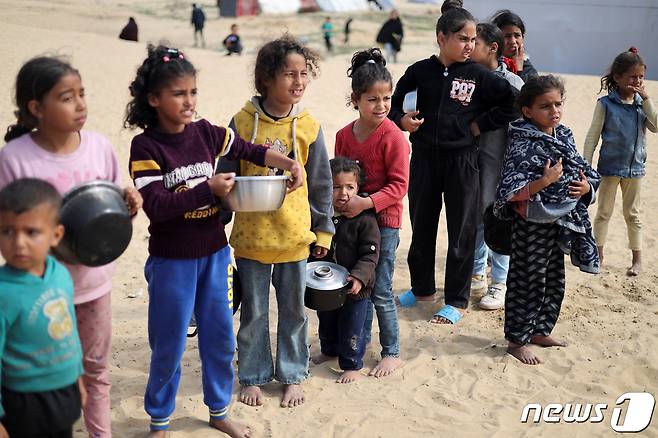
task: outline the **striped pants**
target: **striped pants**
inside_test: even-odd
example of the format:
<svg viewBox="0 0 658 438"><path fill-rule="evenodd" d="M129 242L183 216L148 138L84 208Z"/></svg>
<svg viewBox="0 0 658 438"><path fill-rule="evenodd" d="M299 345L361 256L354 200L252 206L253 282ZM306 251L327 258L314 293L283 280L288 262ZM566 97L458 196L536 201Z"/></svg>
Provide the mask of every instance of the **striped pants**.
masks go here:
<svg viewBox="0 0 658 438"><path fill-rule="evenodd" d="M513 223L512 234L512 249L507 280L507 291L505 301L505 316L504 331L506 340L522 345L527 344L533 335L548 336L553 329L558 318L565 290L564 254L557 245L558 225L527 222L523 218L516 216Z"/></svg>

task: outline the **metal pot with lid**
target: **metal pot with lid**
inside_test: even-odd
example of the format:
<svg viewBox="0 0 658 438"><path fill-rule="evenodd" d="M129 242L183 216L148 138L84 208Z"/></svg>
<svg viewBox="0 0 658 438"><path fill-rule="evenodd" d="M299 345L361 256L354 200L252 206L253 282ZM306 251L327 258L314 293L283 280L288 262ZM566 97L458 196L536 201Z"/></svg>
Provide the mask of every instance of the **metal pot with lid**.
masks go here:
<svg viewBox="0 0 658 438"><path fill-rule="evenodd" d="M306 307L318 311L328 311L337 309L343 306L346 299L349 282L347 279L349 273L347 269L335 263L322 261L318 261L308 263L306 269L306 280L305 303Z"/></svg>

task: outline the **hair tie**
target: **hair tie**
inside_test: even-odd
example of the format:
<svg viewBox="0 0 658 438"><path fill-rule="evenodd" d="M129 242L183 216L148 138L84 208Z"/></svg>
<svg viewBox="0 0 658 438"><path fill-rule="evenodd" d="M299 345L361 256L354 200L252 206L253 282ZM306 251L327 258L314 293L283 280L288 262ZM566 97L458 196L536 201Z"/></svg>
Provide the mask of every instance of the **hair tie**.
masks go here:
<svg viewBox="0 0 658 438"><path fill-rule="evenodd" d="M172 59L178 59L176 58L184 59L183 53L178 50L179 49L170 48L168 49L167 50L167 54L165 54L162 58L162 60L166 63L170 61Z"/></svg>
<svg viewBox="0 0 658 438"><path fill-rule="evenodd" d="M372 59L368 59L370 60L366 61L366 64L370 63L375 64L377 63Z"/></svg>
<svg viewBox="0 0 658 438"><path fill-rule="evenodd" d="M629 50L631 53L636 54L638 53L638 49L635 47L631 47Z"/></svg>

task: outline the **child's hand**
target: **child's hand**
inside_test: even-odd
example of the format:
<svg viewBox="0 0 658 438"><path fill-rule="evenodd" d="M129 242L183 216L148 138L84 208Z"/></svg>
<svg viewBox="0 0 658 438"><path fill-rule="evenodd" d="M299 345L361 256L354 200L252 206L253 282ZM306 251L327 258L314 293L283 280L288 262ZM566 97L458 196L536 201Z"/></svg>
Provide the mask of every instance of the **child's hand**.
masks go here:
<svg viewBox="0 0 658 438"><path fill-rule="evenodd" d="M550 159L548 159L546 164L544 168L543 177L545 181L547 186L557 181L562 177L563 173L562 162L562 158L559 158L556 164L551 167Z"/></svg>
<svg viewBox="0 0 658 438"><path fill-rule="evenodd" d="M513 58L515 62L517 69L518 72L522 71L522 70L524 66L525 53L525 49L524 44L521 44L517 50L515 55Z"/></svg>
<svg viewBox="0 0 658 438"><path fill-rule="evenodd" d="M78 384L80 393L81 401L81 406L84 408L86 404L87 400L87 396L88 394L85 385L84 385L82 377L81 376L78 380Z"/></svg>
<svg viewBox="0 0 658 438"><path fill-rule="evenodd" d="M339 212L344 216L348 218L352 218L358 215L365 210L369 209L374 207L374 203L370 197L364 198L360 196L353 196L344 206Z"/></svg>
<svg viewBox="0 0 658 438"><path fill-rule="evenodd" d="M581 169L580 174L580 180L574 180L570 183L569 188L569 195L573 198L578 198L583 196L589 192L591 188L585 175Z"/></svg>
<svg viewBox="0 0 658 438"><path fill-rule="evenodd" d="M8 432L7 431L4 426L0 423L0 438L9 438Z"/></svg>
<svg viewBox="0 0 658 438"><path fill-rule="evenodd" d="M417 131L420 126L424 123L424 118L418 119L416 117L419 113L419 111L416 111L407 113L402 117L400 121L400 125L402 129L411 133Z"/></svg>
<svg viewBox="0 0 658 438"><path fill-rule="evenodd" d="M235 179L236 174L232 172L230 173L220 173L215 175L208 180L208 184L213 194L219 197L224 197L230 192L233 187L235 183Z"/></svg>
<svg viewBox="0 0 658 438"><path fill-rule="evenodd" d="M289 180L287 184L288 186L288 193L289 193L299 188L303 185L304 179L303 173L302 169L300 165L297 161L293 161L293 163L289 169L291 176L291 180Z"/></svg>
<svg viewBox="0 0 658 438"><path fill-rule="evenodd" d="M640 85L636 86L631 86L630 88L636 93L638 93L643 100L647 100L649 97L647 91L646 93L644 82L641 82Z"/></svg>
<svg viewBox="0 0 658 438"><path fill-rule="evenodd" d="M476 138L480 136L481 132L477 124L474 119L469 125L471 131L474 137Z"/></svg>
<svg viewBox="0 0 658 438"><path fill-rule="evenodd" d="M363 287L363 283L358 279L350 275L347 278L348 281L351 281L352 284L351 287L347 293L351 295L355 295L359 293Z"/></svg>
<svg viewBox="0 0 658 438"><path fill-rule="evenodd" d="M143 204L143 199L141 195L137 189L130 186L124 188L123 196L131 216L135 216L138 212L138 210L142 208Z"/></svg>
<svg viewBox="0 0 658 438"><path fill-rule="evenodd" d="M320 259L325 258L328 252L328 249L317 245L315 245L312 251L312 254L314 258Z"/></svg>

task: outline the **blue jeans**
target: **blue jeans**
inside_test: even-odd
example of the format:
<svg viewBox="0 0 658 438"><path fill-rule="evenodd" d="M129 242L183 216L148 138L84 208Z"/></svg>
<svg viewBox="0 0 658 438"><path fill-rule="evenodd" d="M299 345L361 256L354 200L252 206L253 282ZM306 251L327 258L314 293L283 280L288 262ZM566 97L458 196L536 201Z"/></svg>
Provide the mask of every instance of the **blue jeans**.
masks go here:
<svg viewBox="0 0 658 438"><path fill-rule="evenodd" d="M380 331L379 336L380 343L382 347L381 356L400 357L400 340L397 310L392 289L392 282L394 271L396 252L400 240L398 228L380 227L381 240L379 260L376 270L376 278L368 307L364 328L365 344L367 345L371 340L371 335L373 316L373 304L376 311Z"/></svg>
<svg viewBox="0 0 658 438"><path fill-rule="evenodd" d="M486 271L487 259L491 255L492 262L491 277L494 284L500 283L505 284L507 279L507 275L509 267L509 256L499 254L493 251L488 248L484 239L484 225L480 224L477 229L476 235L475 256L473 270L473 275L485 275Z"/></svg>
<svg viewBox="0 0 658 438"><path fill-rule="evenodd" d="M246 386L263 385L275 379L284 384L297 384L306 379L308 375L309 354L307 337L308 321L305 312L304 301L306 260L285 263L263 264L253 260L240 258L236 262L241 281L242 289L240 324L237 336L238 348L238 376L240 384ZM275 289L278 309L276 362L276 372L272 358L269 330L269 300L270 278Z"/></svg>
<svg viewBox="0 0 658 438"><path fill-rule="evenodd" d="M145 409L150 416L152 430L168 429L169 417L175 409L175 399L181 375L181 359L185 350L188 326L191 316L195 315L198 327L198 342L202 368L202 382L205 404L209 407L211 419L223 419L227 415L231 397L234 376L232 362L235 350L232 316L232 267L230 263L230 248L226 246L210 256L192 259L173 259L149 256L144 269L149 294L148 323L149 344L152 352L149 375L144 399Z"/></svg>
<svg viewBox="0 0 658 438"><path fill-rule="evenodd" d="M318 311L319 327L319 335L322 354L333 357L338 357L339 365L342 370L360 370L363 366L363 357L365 350L363 331L369 300L363 299L354 301L349 299L341 308L330 311Z"/></svg>

